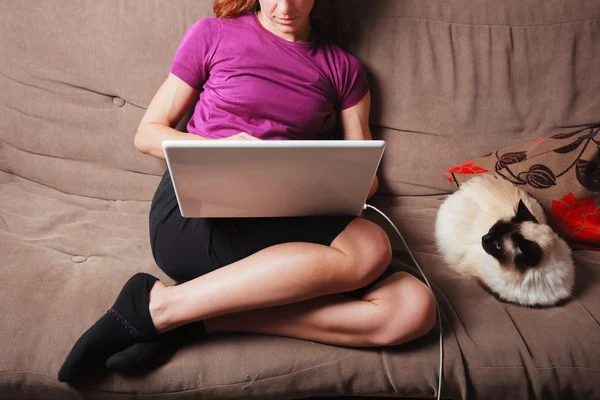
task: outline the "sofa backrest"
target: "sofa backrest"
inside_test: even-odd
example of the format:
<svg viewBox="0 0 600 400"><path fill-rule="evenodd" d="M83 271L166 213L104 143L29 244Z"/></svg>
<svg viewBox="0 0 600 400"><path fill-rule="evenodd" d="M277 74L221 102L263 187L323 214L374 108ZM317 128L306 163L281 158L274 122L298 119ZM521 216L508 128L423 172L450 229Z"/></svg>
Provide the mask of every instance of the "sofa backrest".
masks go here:
<svg viewBox="0 0 600 400"><path fill-rule="evenodd" d="M600 122L600 77L597 66L600 61L600 1L586 0L454 0L450 1L422 0L396 0L380 1L338 0L335 9L340 24L338 36L348 43L347 48L361 59L370 73L373 98L371 120L374 137L386 139L388 145L381 171L383 176L381 192L397 194L432 194L453 189L441 175L447 168L510 145L558 133L570 128Z"/></svg>
<svg viewBox="0 0 600 400"><path fill-rule="evenodd" d="M516 142L546 136L568 128L600 122L600 2L593 0L516 0L498 1L370 0L316 1L336 18L330 28L342 46L357 56L368 69L372 94L371 124L374 137L386 140L388 145L381 167L381 194L422 195L448 192L454 189L440 176L446 168ZM212 0L129 0L125 2L84 0L73 4L59 0L0 2L0 105L0 169L68 193L108 199L149 200L165 167L165 162L139 152L133 144L134 134L148 104L165 78L176 49L185 32L197 19L212 15ZM189 113L176 128L184 131Z"/></svg>

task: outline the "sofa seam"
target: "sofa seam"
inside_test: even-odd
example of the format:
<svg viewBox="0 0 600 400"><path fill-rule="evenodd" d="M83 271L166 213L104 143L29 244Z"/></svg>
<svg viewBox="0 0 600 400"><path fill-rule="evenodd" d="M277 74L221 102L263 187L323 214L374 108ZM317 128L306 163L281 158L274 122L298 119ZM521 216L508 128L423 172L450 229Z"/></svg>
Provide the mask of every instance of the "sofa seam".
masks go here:
<svg viewBox="0 0 600 400"><path fill-rule="evenodd" d="M0 170L7 174L16 176L28 182L33 183L69 196L75 196L89 199L98 200L109 202L115 202L119 201L124 202L134 202L143 203L150 202L150 200L121 199L109 199L78 194L66 192L56 188L25 177L16 173L13 171ZM146 175L159 176L157 175L140 173L138 172L126 169L122 170L139 174ZM58 200L63 203L68 204L61 200ZM74 161L79 161L78 159ZM127 214L132 214L131 212Z"/></svg>
<svg viewBox="0 0 600 400"><path fill-rule="evenodd" d="M119 227L115 227L115 224L111 225L107 225L100 223L93 223L94 227L105 228L109 228L113 230L117 229L118 230L128 231L133 232L145 232L145 228L144 230L128 228ZM123 212L123 213L115 211L111 211L101 210L103 211L84 209L88 211L94 212L98 211L103 213L124 215L143 216L144 214L129 213ZM2 210L7 214L21 216L24 214L16 213L10 210ZM89 220L78 220L75 222L82 223L89 222ZM64 227L72 223L65 223L60 227ZM18 237L27 241L25 238L18 236ZM81 209L80 206L76 208Z"/></svg>
<svg viewBox="0 0 600 400"><path fill-rule="evenodd" d="M539 24L496 24L474 23L456 22L440 19L420 17L404 16L391 16L387 18L394 19L407 19L438 22L445 23L452 25L478 26L485 27L509 27L507 28L518 27L524 28L533 27L543 27L548 26L569 24L589 21L600 20L600 17L595 17L587 18L556 22Z"/></svg>
<svg viewBox="0 0 600 400"><path fill-rule="evenodd" d="M150 174L133 170L128 168L123 168L113 167L109 164L96 161L91 161L86 159L72 158L73 157L54 155L41 153L31 150L21 148L9 142L4 138L0 138L0 141L5 143L13 149L23 152L42 157L53 158L57 159L84 163L85 164L95 164L103 166L109 168L118 169L126 171L145 176L150 175L157 176L159 175ZM35 118L42 118L37 116L28 114L17 109L8 106L6 107ZM30 180L12 171L8 171L2 170L3 172L16 175L24 179ZM39 183L35 181L31 182Z"/></svg>
<svg viewBox="0 0 600 400"><path fill-rule="evenodd" d="M392 380L390 371L388 366L385 360L384 353L382 349L379 350L380 355L380 359L382 364L384 368L384 371L389 382L391 386L395 393L400 393L396 387L395 386L393 380Z"/></svg>
<svg viewBox="0 0 600 400"><path fill-rule="evenodd" d="M600 322L585 306L580 300L573 296L569 296L578 303L592 319L600 328Z"/></svg>
<svg viewBox="0 0 600 400"><path fill-rule="evenodd" d="M157 392L161 394L181 393L200 390L205 389L209 389L219 387L223 387L239 385L248 384L248 383L264 381L271 379L284 377L289 375L293 375L304 371L316 368L348 359L355 357L362 356L360 355L356 354L354 355L335 360L329 361L325 363L313 366L281 375L277 375L269 377L262 378L258 380L254 378L250 380L225 384L207 386L203 386L195 388L171 392ZM101 392L112 393L122 393L120 392L108 391L100 389L93 389ZM146 393L137 392L137 394L144 394L153 395L158 394L155 392L144 392Z"/></svg>

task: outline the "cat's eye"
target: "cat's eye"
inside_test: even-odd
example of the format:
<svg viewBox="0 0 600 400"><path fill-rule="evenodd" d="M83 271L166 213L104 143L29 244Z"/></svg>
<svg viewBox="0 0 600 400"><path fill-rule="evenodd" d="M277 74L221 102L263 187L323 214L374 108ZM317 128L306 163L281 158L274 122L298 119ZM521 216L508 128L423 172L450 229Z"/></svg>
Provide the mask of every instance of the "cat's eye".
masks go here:
<svg viewBox="0 0 600 400"><path fill-rule="evenodd" d="M497 250L500 250L501 248L501 246L500 241L494 241L494 245Z"/></svg>

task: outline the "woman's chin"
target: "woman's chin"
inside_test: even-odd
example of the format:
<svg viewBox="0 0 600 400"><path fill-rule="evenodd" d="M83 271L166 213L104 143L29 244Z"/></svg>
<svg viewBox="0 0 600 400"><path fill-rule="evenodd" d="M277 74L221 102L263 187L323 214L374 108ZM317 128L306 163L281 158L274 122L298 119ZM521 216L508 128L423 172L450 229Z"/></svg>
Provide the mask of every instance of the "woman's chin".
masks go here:
<svg viewBox="0 0 600 400"><path fill-rule="evenodd" d="M286 25L278 24L278 29L281 33L289 35L291 34L295 34L297 32L297 28L291 25Z"/></svg>

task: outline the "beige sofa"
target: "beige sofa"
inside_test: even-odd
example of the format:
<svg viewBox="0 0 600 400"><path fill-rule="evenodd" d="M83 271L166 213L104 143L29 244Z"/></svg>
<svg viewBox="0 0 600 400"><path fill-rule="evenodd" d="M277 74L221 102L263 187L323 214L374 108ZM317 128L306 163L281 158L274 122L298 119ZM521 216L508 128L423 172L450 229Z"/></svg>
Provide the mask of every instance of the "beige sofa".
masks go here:
<svg viewBox="0 0 600 400"><path fill-rule="evenodd" d="M329 395L383 393L400 397L436 397L438 377L438 328L410 344L384 348L349 348L282 337L241 333L216 335L184 345L165 365L135 378L108 373L77 386L59 383L56 374L76 339L110 307L124 282L138 270L154 274L168 284L174 283L155 264L149 248L148 215L150 200L165 168L164 162L138 152L132 143L136 129L150 100L167 75L173 55L186 29L200 18L212 15L210 0L123 0L103 1L30 0L0 2L0 283L0 399L248 398L281 399ZM374 137L388 141L380 172L380 188L372 203L391 217L404 234L433 285L443 314L444 351L443 396L456 399L600 399L600 253L576 251L577 275L574 297L560 308L532 309L501 303L472 282L446 268L432 243L435 212L452 187L440 176L446 168L513 143L600 122L600 2L593 0L520 1L338 0L331 5L337 23L329 26L344 46L360 58L368 70L373 98L371 120ZM407 270L420 277L392 229L376 214L365 215L388 229L395 251L391 268ZM184 129L189 113L177 128Z"/></svg>

